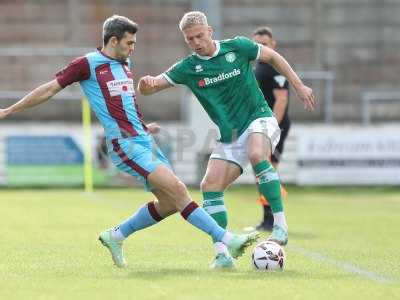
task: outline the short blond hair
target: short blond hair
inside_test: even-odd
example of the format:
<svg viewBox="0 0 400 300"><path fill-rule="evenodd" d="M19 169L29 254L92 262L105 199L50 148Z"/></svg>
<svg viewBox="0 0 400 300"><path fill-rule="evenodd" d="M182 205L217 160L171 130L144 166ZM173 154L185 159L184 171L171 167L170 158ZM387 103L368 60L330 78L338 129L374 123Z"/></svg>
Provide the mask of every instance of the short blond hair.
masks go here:
<svg viewBox="0 0 400 300"><path fill-rule="evenodd" d="M205 14L203 12L197 11L191 11L186 13L185 14L180 21L179 26L180 30L182 31L195 25L204 25L208 26L207 18Z"/></svg>

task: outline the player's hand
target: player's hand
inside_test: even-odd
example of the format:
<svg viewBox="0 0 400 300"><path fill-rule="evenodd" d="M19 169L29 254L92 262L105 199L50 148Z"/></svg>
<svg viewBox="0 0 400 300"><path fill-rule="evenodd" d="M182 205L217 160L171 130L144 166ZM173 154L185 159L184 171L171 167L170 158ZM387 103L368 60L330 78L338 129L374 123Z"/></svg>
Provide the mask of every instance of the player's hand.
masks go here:
<svg viewBox="0 0 400 300"><path fill-rule="evenodd" d="M146 126L151 134L156 134L160 132L161 128L161 127L158 123L154 122L147 124Z"/></svg>
<svg viewBox="0 0 400 300"><path fill-rule="evenodd" d="M158 86L157 82L156 77L155 77L148 75L141 78L140 79L138 85L138 90L141 94L146 95L147 95L151 94L155 92Z"/></svg>
<svg viewBox="0 0 400 300"><path fill-rule="evenodd" d="M139 84L139 88L142 89L151 89L157 87L156 77L155 77L148 75L141 78L140 77Z"/></svg>
<svg viewBox="0 0 400 300"><path fill-rule="evenodd" d="M0 119L4 119L5 118L10 114L9 110L5 109L0 109Z"/></svg>
<svg viewBox="0 0 400 300"><path fill-rule="evenodd" d="M296 89L296 91L297 95L301 102L302 101L304 105L304 108L310 111L313 111L315 107L316 104L314 95L312 89L306 86L307 85L303 85Z"/></svg>

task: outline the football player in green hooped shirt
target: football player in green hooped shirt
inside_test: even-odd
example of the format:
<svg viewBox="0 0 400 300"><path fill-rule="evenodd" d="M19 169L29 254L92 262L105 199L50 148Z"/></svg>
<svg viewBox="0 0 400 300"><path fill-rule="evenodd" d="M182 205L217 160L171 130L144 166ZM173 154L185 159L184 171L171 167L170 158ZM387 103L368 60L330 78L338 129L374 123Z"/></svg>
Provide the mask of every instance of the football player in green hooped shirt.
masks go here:
<svg viewBox="0 0 400 300"><path fill-rule="evenodd" d="M268 159L279 141L280 129L258 86L250 62L257 59L270 64L291 83L306 109L314 110L315 102L312 90L305 86L284 58L272 49L255 43L249 39L242 37L219 41L212 39L213 29L208 25L206 16L201 12L193 11L185 14L179 24L185 40L194 53L179 61L164 73L157 76L144 76L139 80L138 89L141 94L149 95L178 84L183 84L190 88L214 123L219 127L221 138L210 157L206 173L201 184L204 209L223 227L227 227L227 216L223 193L226 188L240 176L249 160L255 172L261 193L269 200L274 217L273 231L269 239L286 246L288 239L288 228L283 210L279 176ZM233 260L223 243L213 241L216 254L212 268L234 268Z"/></svg>

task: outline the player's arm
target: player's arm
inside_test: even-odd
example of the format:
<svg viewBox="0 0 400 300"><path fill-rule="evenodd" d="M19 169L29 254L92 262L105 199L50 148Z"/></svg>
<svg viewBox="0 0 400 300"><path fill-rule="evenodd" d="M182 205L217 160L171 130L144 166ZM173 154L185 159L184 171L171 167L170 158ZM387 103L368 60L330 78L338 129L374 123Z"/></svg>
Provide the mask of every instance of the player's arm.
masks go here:
<svg viewBox="0 0 400 300"><path fill-rule="evenodd" d="M286 89L273 89L273 93L275 98L275 102L274 104L273 111L277 120L279 125L282 121L288 104L288 90Z"/></svg>
<svg viewBox="0 0 400 300"><path fill-rule="evenodd" d="M315 106L315 101L312 89L303 84L301 80L286 60L278 53L272 49L262 45L261 46L259 59L263 62L268 63L274 67L278 72L287 78L294 88L299 99L303 102L306 109L313 110Z"/></svg>
<svg viewBox="0 0 400 300"><path fill-rule="evenodd" d="M161 73L160 75L156 76L156 77L148 75L140 78L137 89L141 95L150 95L158 92L167 88L172 87L172 86L165 78Z"/></svg>
<svg viewBox="0 0 400 300"><path fill-rule="evenodd" d="M156 134L160 132L161 128L161 126L156 122L153 122L146 124L146 126L148 130L151 134Z"/></svg>
<svg viewBox="0 0 400 300"><path fill-rule="evenodd" d="M53 80L42 85L38 87L24 97L19 101L5 109L0 109L0 119L4 118L11 114L19 112L24 110L27 108L33 107L41 104L47 101L51 98L61 90L64 89L60 85L56 79Z"/></svg>
<svg viewBox="0 0 400 300"><path fill-rule="evenodd" d="M69 85L75 82L88 79L90 75L89 63L85 57L78 57L62 70L56 74L56 78L55 79L40 86L35 89L16 103L5 109L0 109L0 119L7 117L9 114L16 113L25 109L36 106L47 101L56 94L64 88Z"/></svg>

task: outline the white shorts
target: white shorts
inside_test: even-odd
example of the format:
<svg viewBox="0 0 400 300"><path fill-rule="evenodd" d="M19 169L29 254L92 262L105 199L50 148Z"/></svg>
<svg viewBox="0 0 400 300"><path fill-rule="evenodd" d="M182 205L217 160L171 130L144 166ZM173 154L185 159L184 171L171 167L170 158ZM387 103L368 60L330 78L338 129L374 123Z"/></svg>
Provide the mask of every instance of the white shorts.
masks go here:
<svg viewBox="0 0 400 300"><path fill-rule="evenodd" d="M225 143L217 142L216 146L211 154L210 159L219 159L228 161L236 164L240 167L242 172L247 165L249 161L247 151L247 140L251 133L262 133L266 135L271 142L272 150L271 148L273 154L275 148L279 142L281 131L279 127L278 123L275 117L263 117L265 118L260 118L253 121L246 130L241 134L237 140L231 143Z"/></svg>

